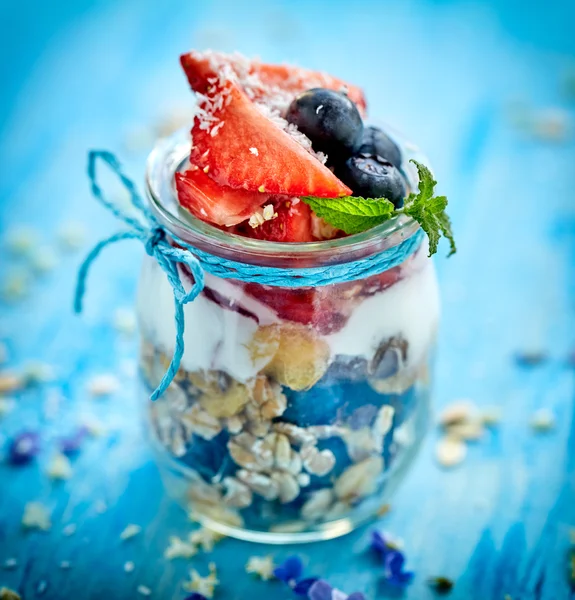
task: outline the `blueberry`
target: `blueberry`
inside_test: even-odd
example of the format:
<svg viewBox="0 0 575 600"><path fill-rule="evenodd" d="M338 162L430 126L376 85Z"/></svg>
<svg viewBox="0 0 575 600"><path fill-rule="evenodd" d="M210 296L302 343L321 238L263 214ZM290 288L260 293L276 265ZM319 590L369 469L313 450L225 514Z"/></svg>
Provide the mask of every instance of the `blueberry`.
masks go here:
<svg viewBox="0 0 575 600"><path fill-rule="evenodd" d="M335 160L341 157L350 156L360 146L363 132L363 124L361 116L355 104L344 94L327 89L315 88L304 92L295 98L288 109L286 117L287 121L293 124L311 140L314 150L323 152Z"/></svg>
<svg viewBox="0 0 575 600"><path fill-rule="evenodd" d="M368 198L387 198L398 208L402 207L406 191L406 185L400 172L392 163L380 158L366 158L359 156L355 156L348 159L340 171L335 173L341 180L352 189L353 193Z"/></svg>
<svg viewBox="0 0 575 600"><path fill-rule="evenodd" d="M400 169L402 165L402 158L400 148L380 129L373 126L364 128L361 144L356 153L359 156L376 158L378 156L393 164L396 168Z"/></svg>

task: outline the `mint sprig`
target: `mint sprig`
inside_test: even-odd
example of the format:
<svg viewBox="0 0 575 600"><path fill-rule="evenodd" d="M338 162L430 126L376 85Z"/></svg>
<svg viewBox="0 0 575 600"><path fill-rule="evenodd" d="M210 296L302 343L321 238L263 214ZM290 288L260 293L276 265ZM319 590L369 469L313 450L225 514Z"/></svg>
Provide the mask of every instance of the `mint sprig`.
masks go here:
<svg viewBox="0 0 575 600"><path fill-rule="evenodd" d="M348 234L360 233L401 214L408 215L418 222L429 238L429 256L436 253L439 240L442 236L449 240L450 248L449 257L457 251L449 218L445 210L448 203L446 196L434 196L436 182L426 166L412 159L418 170L419 177L418 192L413 192L405 199L403 208L396 209L391 201L385 198L367 199L357 196L334 198L302 197L302 200L311 207L315 214L336 228Z"/></svg>

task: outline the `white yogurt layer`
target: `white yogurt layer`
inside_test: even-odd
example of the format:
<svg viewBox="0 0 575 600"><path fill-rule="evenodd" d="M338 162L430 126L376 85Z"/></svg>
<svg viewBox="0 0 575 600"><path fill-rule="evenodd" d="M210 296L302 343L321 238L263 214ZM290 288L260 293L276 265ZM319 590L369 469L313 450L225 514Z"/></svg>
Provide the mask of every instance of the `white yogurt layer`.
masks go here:
<svg viewBox="0 0 575 600"><path fill-rule="evenodd" d="M355 308L343 329L325 338L329 345L333 356L338 355L360 356L368 360L372 359L380 344L391 337L400 336L408 342L407 366L416 365L425 357L428 348L436 333L439 316L439 295L435 271L430 260L422 268L410 274L387 289L366 299Z"/></svg>
<svg viewBox="0 0 575 600"><path fill-rule="evenodd" d="M371 360L381 342L393 336L400 336L409 343L408 365L414 365L423 359L436 331L439 312L438 288L433 265L429 260L426 265L384 291L365 299L355 308L343 329L324 338L330 346L332 357L339 354L356 356ZM189 371L206 370L223 370L236 379L244 382L253 377L265 366L266 358L253 362L248 347L258 327L254 320L200 296L184 307L185 322L183 368ZM175 342L174 302L172 289L165 275L155 261L146 257L138 291L138 312L142 331L157 347L168 355L173 353ZM257 316L262 326L279 320L274 311L254 298L245 295L239 287L227 281L206 274L206 285L226 298L238 303Z"/></svg>

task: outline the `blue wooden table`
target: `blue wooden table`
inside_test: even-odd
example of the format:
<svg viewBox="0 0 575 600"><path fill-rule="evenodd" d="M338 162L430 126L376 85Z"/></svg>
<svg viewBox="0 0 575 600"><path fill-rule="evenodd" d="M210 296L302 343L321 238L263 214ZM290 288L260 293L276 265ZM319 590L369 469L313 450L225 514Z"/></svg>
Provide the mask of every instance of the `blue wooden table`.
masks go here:
<svg viewBox="0 0 575 600"><path fill-rule="evenodd" d="M20 297L0 304L0 338L10 354L2 369L21 373L37 360L53 368L52 376L14 396L16 407L0 421L0 433L4 441L23 429L41 431L42 451L32 465L16 468L0 463L0 584L18 590L24 599L120 599L141 597L136 588L148 586L153 598L178 600L186 596L181 585L192 566L204 574L211 559L218 563L221 585L215 598L291 598L279 583L261 582L243 572L248 556L271 553L279 560L293 552L300 554L315 572L347 592L362 590L371 598L385 598L376 561L366 551L368 533L365 529L331 542L291 548L265 547L224 539L212 553L169 562L162 556L170 535L184 535L193 528L183 511L164 496L159 477L140 431L140 404L134 376L136 338L117 332L115 310L132 305L142 249L128 244L108 251L92 272L86 313L81 319L70 312L75 270L88 245L118 227L89 196L84 170L87 148L101 147L117 151L134 177L141 177L152 125L164 127L167 115L189 111L190 95L177 62L178 53L191 47L215 47L326 70L365 87L373 115L392 123L427 151L449 203L460 252L451 260L437 259L444 300L435 401L438 408L464 396L481 406L498 405L502 411L501 424L470 449L464 465L448 472L438 468L432 455L437 432L431 433L418 461L380 525L404 540L406 556L417 576L404 598L418 600L434 597L426 578L440 574L454 579L453 600L561 600L575 597L566 578L570 527L575 526L575 371L566 360L575 347L575 129L575 101L564 83L575 62L574 3L551 0L537 7L525 0L364 2L196 2L137 0L0 4L0 46L3 55L0 97L0 287ZM106 425L106 435L86 440L73 464L73 477L59 484L45 475L58 437L74 430L87 414L96 416ZM51 512L51 530L23 532L20 523L25 503L40 500ZM99 373L114 373L121 381L120 389L108 399L92 399L85 387ZM85 246L79 253L63 252L59 245L64 224L83 224ZM9 237L25 226L33 229L33 260L9 253ZM536 434L528 423L539 408L551 409L557 421L552 431ZM524 351L544 352L547 359L535 367L519 367L512 357ZM42 277L33 273L32 262L55 251L56 268ZM142 533L122 543L119 535L129 523L142 525ZM68 524L76 525L74 536L62 534ZM133 573L123 571L126 561L134 562ZM11 558L15 568L1 568Z"/></svg>

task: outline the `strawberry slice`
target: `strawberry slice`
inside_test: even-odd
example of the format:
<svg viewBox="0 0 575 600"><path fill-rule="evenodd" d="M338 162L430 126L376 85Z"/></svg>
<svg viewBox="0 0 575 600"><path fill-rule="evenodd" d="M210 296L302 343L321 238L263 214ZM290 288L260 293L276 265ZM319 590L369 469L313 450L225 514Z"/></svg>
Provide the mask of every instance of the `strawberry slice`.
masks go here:
<svg viewBox="0 0 575 600"><path fill-rule="evenodd" d="M190 157L192 163L198 166L219 184L255 192L293 196L314 196L332 198L352 194L351 190L317 159L309 153L287 133L262 114L233 81L229 80L222 85L218 83L211 86L211 91L199 101L200 114L196 117L192 131L193 146Z"/></svg>
<svg viewBox="0 0 575 600"><path fill-rule="evenodd" d="M367 105L362 89L325 73L288 65L278 65L254 63L254 71L259 75L263 85L276 86L285 91L289 92L295 96L307 90L318 87L330 89L336 91L345 91L350 99L357 105L361 113L365 116Z"/></svg>
<svg viewBox="0 0 575 600"><path fill-rule="evenodd" d="M279 99L285 109L293 97L306 90L317 87L321 87L338 91L345 90L352 101L354 101L363 115L366 111L366 101L362 89L325 73L288 65L276 65L250 61L239 55L230 55L222 53L193 51L181 56L180 60L191 87L194 91L205 94L211 85L208 79L216 78L220 75L229 76L231 72L251 100L275 103L279 91L284 93L284 97Z"/></svg>
<svg viewBox="0 0 575 600"><path fill-rule="evenodd" d="M273 219L265 222L255 228L253 228L247 224L242 224L238 230L240 234L258 239L277 242L309 242L315 239L312 234L311 208L303 202L299 201L294 203L292 198L285 200L275 200L274 207L277 216Z"/></svg>
<svg viewBox="0 0 575 600"><path fill-rule="evenodd" d="M199 168L193 167L184 173L176 173L176 185L179 203L199 219L223 226L231 226L241 222L248 218L263 204L268 200L269 196L258 192L250 192L240 189L234 189L227 186L220 186Z"/></svg>

